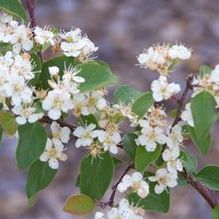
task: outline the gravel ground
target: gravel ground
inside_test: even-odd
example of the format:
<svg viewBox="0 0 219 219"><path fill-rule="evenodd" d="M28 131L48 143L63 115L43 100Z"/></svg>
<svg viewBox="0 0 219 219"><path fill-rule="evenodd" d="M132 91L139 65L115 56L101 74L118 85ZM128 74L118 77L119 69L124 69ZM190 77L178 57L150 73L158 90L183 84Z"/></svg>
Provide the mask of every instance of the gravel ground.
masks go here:
<svg viewBox="0 0 219 219"><path fill-rule="evenodd" d="M136 65L136 55L143 49L155 43L172 42L182 42L193 49L193 57L190 61L179 66L177 70L173 75L173 79L184 86L183 82L186 73L197 71L198 67L201 63L210 64L213 66L219 62L219 4L218 0L213 0L209 1L203 0L113 0L46 0L48 1L38 0L37 11L36 9L37 20L40 25L44 25L57 26L63 29L69 29L69 27L80 27L100 48L97 56L110 63L114 72L118 75L120 79L119 83L126 83L131 84L140 89L147 89L151 80L158 76L153 73L140 69ZM68 195L77 191L74 185L75 177L79 167L79 159L84 153L74 149L73 142L68 151L70 159L62 168L59 175L49 188L39 194L35 207L30 208L25 195L25 188L26 172L22 173L17 169L14 154L16 148L16 144L15 140L5 138L2 146L0 149L0 219L62 219L79 218L62 212L63 204ZM206 204L195 191L188 187L177 188L172 191L171 198L172 205L169 213L165 215L152 214L148 213L148 218L155 219L210 219L210 211ZM198 156L200 169L210 159L211 164L218 164L219 146L215 138L214 145L208 156L202 157L194 147L188 145L189 149ZM216 129L213 136L216 136ZM86 218L93 218L89 216Z"/></svg>

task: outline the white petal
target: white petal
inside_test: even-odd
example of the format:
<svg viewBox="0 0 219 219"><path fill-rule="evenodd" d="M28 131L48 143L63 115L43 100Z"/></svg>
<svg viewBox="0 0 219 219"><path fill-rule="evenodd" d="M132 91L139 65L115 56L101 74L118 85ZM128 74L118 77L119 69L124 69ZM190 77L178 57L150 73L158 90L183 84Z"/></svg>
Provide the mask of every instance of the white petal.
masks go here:
<svg viewBox="0 0 219 219"><path fill-rule="evenodd" d="M59 168L59 164L57 159L53 159L53 158L49 160L49 164L50 168L54 169L58 169Z"/></svg>

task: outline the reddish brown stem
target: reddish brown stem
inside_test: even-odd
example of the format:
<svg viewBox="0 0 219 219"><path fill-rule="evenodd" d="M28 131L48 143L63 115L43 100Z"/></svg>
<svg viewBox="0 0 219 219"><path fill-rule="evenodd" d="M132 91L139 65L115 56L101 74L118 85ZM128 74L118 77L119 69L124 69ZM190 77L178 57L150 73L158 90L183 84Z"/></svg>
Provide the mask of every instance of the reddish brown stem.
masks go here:
<svg viewBox="0 0 219 219"><path fill-rule="evenodd" d="M27 9L29 14L31 26L33 29L36 27L36 23L35 12L35 0L26 0ZM41 62L43 62L42 53L40 52L38 52L38 54L41 60ZM32 31L32 32L34 36L34 31Z"/></svg>
<svg viewBox="0 0 219 219"><path fill-rule="evenodd" d="M187 174L185 170L181 173L181 174L186 180L188 184L189 184L204 198L210 206L211 208L215 208L218 203L218 201L216 197L212 193L212 191L207 188L198 181L196 181L194 177L190 175Z"/></svg>
<svg viewBox="0 0 219 219"><path fill-rule="evenodd" d="M189 74L191 75L188 75L186 82L186 86L181 97L177 102L178 105L175 119L172 124L172 128L173 127L180 121L181 121L181 114L183 106L184 103L187 95L190 89L192 89L192 81L194 77L194 74Z"/></svg>
<svg viewBox="0 0 219 219"><path fill-rule="evenodd" d="M186 178L187 183L191 185L207 202L210 206L212 208L214 208L218 203L218 202L217 198L213 195L211 190L210 190L199 182L191 175L188 174L185 169L184 169L181 175L185 180ZM192 81L195 75L193 74L189 74L186 81L186 86L180 99L177 101L178 103L177 111L175 119L172 124L172 128L173 127L178 124L181 120L181 115L183 106L187 95L189 91L189 90L193 88L192 83Z"/></svg>
<svg viewBox="0 0 219 219"><path fill-rule="evenodd" d="M26 0L26 3L29 14L30 19L31 23L31 27L34 28L36 26L35 11L35 0Z"/></svg>
<svg viewBox="0 0 219 219"><path fill-rule="evenodd" d="M109 201L105 202L98 202L97 205L103 208L107 207L108 206L113 207L114 205L114 201L117 189L117 188L119 184L122 180L125 175L133 168L134 168L134 164L131 163L123 172L122 174L116 183L112 188L112 192L110 196Z"/></svg>
<svg viewBox="0 0 219 219"><path fill-rule="evenodd" d="M73 132L75 130L75 126L66 122L63 122L63 121L59 119L60 120L55 121L62 127L67 127ZM48 117L46 116L42 116L44 117L40 119L40 122L48 124L50 124L54 121L52 120Z"/></svg>

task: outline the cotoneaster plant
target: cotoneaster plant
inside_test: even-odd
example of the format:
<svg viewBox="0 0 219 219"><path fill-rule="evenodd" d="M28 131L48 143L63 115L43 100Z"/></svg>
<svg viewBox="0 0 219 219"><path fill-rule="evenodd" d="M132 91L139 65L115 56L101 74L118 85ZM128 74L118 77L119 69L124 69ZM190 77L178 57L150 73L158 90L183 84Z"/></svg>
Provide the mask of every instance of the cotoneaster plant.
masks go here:
<svg viewBox="0 0 219 219"><path fill-rule="evenodd" d="M211 144L211 129L218 118L217 108L219 104L219 65L212 69L208 65L201 66L198 73L188 74L185 80L185 87L183 91L178 83L171 82L171 73L175 70L177 63L190 59L192 51L181 44L175 45L169 44L155 45L142 52L137 58L140 67L158 72L158 78L151 83L151 90L145 91L140 91L129 85L119 85L114 93L112 102L107 101L107 86L117 82L117 78L112 72L108 64L104 62L93 58L98 48L79 28L72 28L69 32L47 27L43 28L36 26L34 14L34 1L26 0L30 20L29 24L25 10L19 0L0 0L1 13L0 18L0 101L1 105L0 118L1 137L4 134L17 137L18 141L16 156L18 167L22 170L28 170L26 190L27 196L30 200L34 198L38 192L47 187L57 174L60 164L68 159L68 151L74 146L79 149L83 147L87 151L80 163L76 168L81 167L77 177L78 194L71 195L64 206L64 210L70 213L80 215L90 213L92 219L140 219L147 218L147 211L169 212L171 189L177 186L189 184L204 198L212 209L212 219L219 219L219 201L213 191L219 190L219 166L206 166L201 171L196 170L197 162L195 157L187 151L184 141L189 139L198 147L203 155L208 152ZM120 163L126 163L127 167L113 186L111 185L115 171ZM165 104L167 100L176 101L176 108L169 116L165 111ZM128 119L132 132L127 133L120 128L122 123ZM47 50L52 51L53 57L49 60L44 60L41 54ZM104 196L109 187L113 187L108 197ZM190 91L192 94L187 102L185 101ZM120 156L126 154L125 162ZM116 199L117 193L122 199ZM99 209L94 213L95 205Z"/></svg>

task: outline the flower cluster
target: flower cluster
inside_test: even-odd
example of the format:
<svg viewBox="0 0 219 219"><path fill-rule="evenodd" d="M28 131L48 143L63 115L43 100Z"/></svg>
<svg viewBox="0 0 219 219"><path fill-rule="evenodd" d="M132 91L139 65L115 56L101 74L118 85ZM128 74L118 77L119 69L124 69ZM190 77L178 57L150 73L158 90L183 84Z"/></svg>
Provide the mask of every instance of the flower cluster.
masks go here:
<svg viewBox="0 0 219 219"><path fill-rule="evenodd" d="M87 36L83 36L82 33L81 29L77 28L73 29L68 32L56 33L54 33L58 31L53 31L46 27L45 28L35 27L34 32L34 39L37 44L43 47L48 46L52 46L54 51L55 50L61 50L65 56L70 57L78 58L79 61L84 62L82 61L87 61L93 53L97 51L99 49L94 44Z"/></svg>
<svg viewBox="0 0 219 219"><path fill-rule="evenodd" d="M139 121L139 125L141 129L138 137L136 140L137 145L145 147L146 151L151 152L155 151L158 144L166 147L162 153L162 157L165 162L167 166L166 168L162 168L157 170L155 177L149 177L149 180L155 182L156 180L159 184L155 186L155 192L159 194L159 193L163 192L166 187L175 187L177 184L177 171L182 171L182 163L178 158L180 155L180 147L183 141L182 128L179 124L173 127L168 127L166 119L166 115L164 111L160 108L152 107L146 115Z"/></svg>
<svg viewBox="0 0 219 219"><path fill-rule="evenodd" d="M124 199L120 200L118 207L114 207L108 211L106 217L105 216L102 212L97 212L95 215L94 219L143 219L144 217L144 213L142 209L140 208L135 207L129 204L129 203L127 199Z"/></svg>
<svg viewBox="0 0 219 219"><path fill-rule="evenodd" d="M20 25L17 21L13 20L13 17L3 13L1 13L0 16L1 17L0 22L0 41L4 43L9 43L12 45L12 49L13 53L18 54L22 51L26 51L26 52L30 51L33 47L33 37L31 29L23 24Z"/></svg>
<svg viewBox="0 0 219 219"><path fill-rule="evenodd" d="M76 147L89 147L89 148L93 154L94 155L98 155L101 153L101 149L103 149L103 151L108 151L112 153L112 154L116 154L118 153L118 149L117 145L121 142L121 137L118 128L117 124L108 120L103 122L103 120L101 120L99 124L99 128L94 124L90 124L87 126L83 127L81 126L77 127L73 134L78 138L76 141ZM99 149L98 154L97 152L97 148Z"/></svg>
<svg viewBox="0 0 219 219"><path fill-rule="evenodd" d="M149 177L149 180L153 182L157 182L157 184L155 187L155 193L159 194L161 193L168 187L172 188L176 186L178 177L177 175L177 171L182 171L183 169L182 164L180 159L178 159L180 155L180 147L183 141L182 130L181 126L177 125L170 130L166 140L166 144L167 148L162 152L162 156L163 160L166 162L166 168L162 168L157 170L155 176L153 176Z"/></svg>
<svg viewBox="0 0 219 219"><path fill-rule="evenodd" d="M87 60L87 59L92 53L97 51L99 49L94 44L87 36L83 36L79 27L68 32L65 32L61 34L60 35L62 41L61 44L61 48L63 52L66 56L77 57L78 57L80 61Z"/></svg>
<svg viewBox="0 0 219 219"><path fill-rule="evenodd" d="M47 162L48 161L49 166L53 169L57 169L59 168L59 164L58 160L62 161L66 161L67 160L67 156L64 152L65 148L63 144L67 144L70 138L70 129L67 127L60 127L60 125L58 123L54 122L51 125L51 131L52 137L47 139L46 147L45 148L45 152L40 156L40 160L43 162Z"/></svg>
<svg viewBox="0 0 219 219"><path fill-rule="evenodd" d="M138 56L138 61L140 65L144 67L149 69L158 71L160 74L160 78L159 76L158 80L154 80L151 85L151 89L153 93L153 97L155 101L159 102L170 98L174 95L180 92L180 90L181 90L179 85L175 83L168 83L168 76L171 71L172 71L176 64L179 60L186 60L190 58L191 56L191 50L182 45L156 45L158 46L151 47L146 51L145 51Z"/></svg>
<svg viewBox="0 0 219 219"><path fill-rule="evenodd" d="M219 65L216 65L214 69L210 72L203 75L199 75L194 78L192 82L193 90L193 92L192 97L193 97L199 94L200 92L205 91L209 92L214 98L216 103L216 107L218 107L219 105ZM194 127L194 123L192 115L191 107L191 103L187 103L185 107L185 110L183 111L181 116L182 120L189 124L192 127Z"/></svg>
<svg viewBox="0 0 219 219"><path fill-rule="evenodd" d="M62 113L62 112L66 113L70 110L72 110L74 106L73 102L74 98L74 95L79 93L79 85L85 81L84 78L81 77L77 75L79 72L71 66L65 69L62 77L61 80L58 74L59 74L59 68L55 66L53 66L49 68L49 72L51 76L51 80L47 81L51 87L53 89L49 91L46 96L42 103L42 106L45 111L48 111L48 115L51 119L56 120L60 118Z"/></svg>
<svg viewBox="0 0 219 219"><path fill-rule="evenodd" d="M191 56L191 50L182 45L157 45L152 47L151 47L146 50L138 56L138 60L139 64L145 68L149 68L149 69L158 71L160 74L165 75L169 73L173 68L176 62L180 60L186 60L190 58Z"/></svg>
<svg viewBox="0 0 219 219"><path fill-rule="evenodd" d="M140 198L146 198L149 193L149 186L147 182L145 180L144 182L143 175L139 172L134 172L132 175L126 174L123 178L121 182L119 183L117 188L119 192L123 193L127 191L128 189L132 192L136 192Z"/></svg>
<svg viewBox="0 0 219 219"><path fill-rule="evenodd" d="M167 125L166 120L165 122L166 115L164 111L160 108L152 107L145 116L141 119L140 119L138 123L141 129L138 137L136 140L137 145L144 146L146 150L146 151L151 152L156 150L157 144L161 144L162 145L166 143L166 135L165 135L163 127Z"/></svg>

